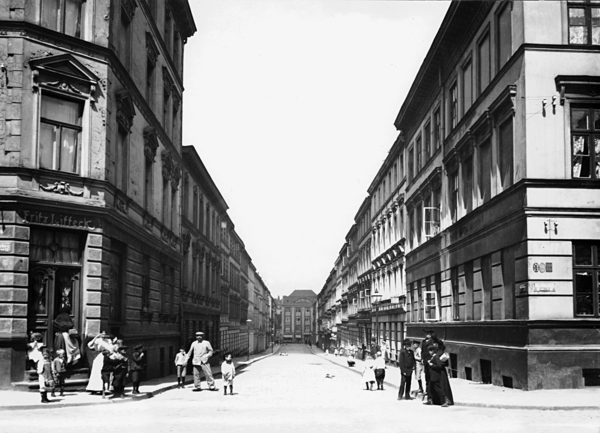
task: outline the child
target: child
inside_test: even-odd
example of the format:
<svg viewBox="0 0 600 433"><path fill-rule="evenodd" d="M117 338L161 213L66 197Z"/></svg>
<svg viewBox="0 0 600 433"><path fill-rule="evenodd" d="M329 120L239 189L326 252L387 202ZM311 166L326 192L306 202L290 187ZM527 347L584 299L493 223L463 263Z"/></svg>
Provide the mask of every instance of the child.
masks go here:
<svg viewBox="0 0 600 433"><path fill-rule="evenodd" d="M47 398L47 388L54 388L54 380L52 374L52 367L50 359L50 354L46 349L42 353L42 359L38 362L37 367L39 386L41 397L41 403L48 403L52 402Z"/></svg>
<svg viewBox="0 0 600 433"><path fill-rule="evenodd" d="M375 382L374 363L373 358L369 355L367 355L364 365L362 376L363 380L366 385L366 390L373 390L373 383Z"/></svg>
<svg viewBox="0 0 600 433"><path fill-rule="evenodd" d="M221 366L221 370L223 382L224 395L227 395L227 386L229 386L230 391L230 395L233 395L233 380L235 376L235 368L232 362L232 358L231 354L225 354L225 360Z"/></svg>
<svg viewBox="0 0 600 433"><path fill-rule="evenodd" d="M132 376L132 385L133 389L132 394L140 394L139 387L141 382L142 374L143 369L144 371L145 362L144 353L142 344L139 344L134 347L134 351L132 355L132 359L130 362L130 368Z"/></svg>
<svg viewBox="0 0 600 433"><path fill-rule="evenodd" d="M181 347L179 352L175 358L175 363L177 374L178 384L178 388L185 388L185 379L188 360L186 355L186 351L184 347Z"/></svg>
<svg viewBox="0 0 600 433"><path fill-rule="evenodd" d="M378 357L374 361L374 369L375 377L377 384L377 390L384 390L383 384L385 377L385 371L386 367L385 363L385 359L382 355L382 351L378 351L376 356Z"/></svg>
<svg viewBox="0 0 600 433"><path fill-rule="evenodd" d="M55 384L51 392L51 396L55 398L55 393L56 387L60 387L60 396L64 396L64 385L67 372L66 365L67 363L65 350L59 348L56 352L57 356L52 363L52 372Z"/></svg>
<svg viewBox="0 0 600 433"><path fill-rule="evenodd" d="M128 377L130 369L130 363L126 354L127 346L119 346L118 351L109 358L110 359L109 363L113 365L113 396L110 398L125 398L125 388L126 378Z"/></svg>

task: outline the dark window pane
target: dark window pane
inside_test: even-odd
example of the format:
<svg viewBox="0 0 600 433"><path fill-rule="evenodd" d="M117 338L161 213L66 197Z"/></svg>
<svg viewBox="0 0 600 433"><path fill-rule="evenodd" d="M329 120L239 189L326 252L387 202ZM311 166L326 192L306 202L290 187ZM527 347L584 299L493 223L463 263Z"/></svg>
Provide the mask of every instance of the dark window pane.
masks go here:
<svg viewBox="0 0 600 433"><path fill-rule="evenodd" d="M58 130L55 126L43 123L41 123L40 126L39 160L40 168L54 169L53 165L55 148L56 143L58 139L57 136Z"/></svg>
<svg viewBox="0 0 600 433"><path fill-rule="evenodd" d="M574 261L576 266L588 266L592 265L592 248L591 244L574 244Z"/></svg>
<svg viewBox="0 0 600 433"><path fill-rule="evenodd" d="M593 298L593 278L591 272L577 272L575 276L576 304L576 315L594 315Z"/></svg>
<svg viewBox="0 0 600 433"><path fill-rule="evenodd" d="M573 108L571 111L571 126L573 129L584 130L588 130L589 128L588 118L589 110L587 109L583 109Z"/></svg>

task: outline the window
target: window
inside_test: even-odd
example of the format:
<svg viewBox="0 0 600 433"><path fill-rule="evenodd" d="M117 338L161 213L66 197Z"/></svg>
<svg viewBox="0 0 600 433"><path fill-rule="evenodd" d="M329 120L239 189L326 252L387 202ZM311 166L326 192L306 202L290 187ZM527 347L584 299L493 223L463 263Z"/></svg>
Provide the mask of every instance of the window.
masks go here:
<svg viewBox="0 0 600 433"><path fill-rule="evenodd" d="M456 82L450 87L449 94L449 114L450 124L452 129L456 127L458 123L458 87Z"/></svg>
<svg viewBox="0 0 600 433"><path fill-rule="evenodd" d="M39 162L40 168L80 174L81 160L81 141L83 104L77 101L64 99L48 95L43 93L41 103L39 149Z"/></svg>
<svg viewBox="0 0 600 433"><path fill-rule="evenodd" d="M145 94L147 103L152 107L153 103L154 89L154 63L149 59L147 60L146 79L146 89Z"/></svg>
<svg viewBox="0 0 600 433"><path fill-rule="evenodd" d="M442 134L441 131L441 117L440 110L439 108L434 111L433 119L434 125L433 124L434 129L433 130L433 140L434 148L436 149L440 147L441 145Z"/></svg>
<svg viewBox="0 0 600 433"><path fill-rule="evenodd" d="M121 28L119 34L117 43L118 45L118 55L121 62L127 69L130 65L131 47L131 17L127 14L126 10L122 7L120 11L121 23Z"/></svg>
<svg viewBox="0 0 600 433"><path fill-rule="evenodd" d="M569 2L568 12L569 16L569 43L580 45L600 45L600 3L593 0L576 1Z"/></svg>
<svg viewBox="0 0 600 433"><path fill-rule="evenodd" d="M491 196L491 148L489 140L485 140L479 147L479 169L478 173L479 187L479 196L482 204L490 200Z"/></svg>
<svg viewBox="0 0 600 433"><path fill-rule="evenodd" d="M193 198L193 209L192 222L196 227L198 223L198 212L199 200L198 191L196 187L194 187Z"/></svg>
<svg viewBox="0 0 600 433"><path fill-rule="evenodd" d="M590 106L572 106L571 111L571 132L572 154L572 178L600 179L600 107Z"/></svg>
<svg viewBox="0 0 600 433"><path fill-rule="evenodd" d="M472 65L471 60L463 65L462 72L462 92L463 116L471 106L473 102L473 88Z"/></svg>
<svg viewBox="0 0 600 433"><path fill-rule="evenodd" d="M169 216L170 212L169 197L169 182L167 178L163 177L162 201L162 222L165 227L169 227Z"/></svg>
<svg viewBox="0 0 600 433"><path fill-rule="evenodd" d="M417 240L417 245L420 245L422 241L423 223L423 203L419 201L416 211L415 228Z"/></svg>
<svg viewBox="0 0 600 433"><path fill-rule="evenodd" d="M150 274L150 257L146 255L143 255L142 260L142 311L148 312L150 308L150 293L151 289Z"/></svg>
<svg viewBox="0 0 600 433"><path fill-rule="evenodd" d="M152 202L153 184L153 162L150 158L145 158L144 179L144 207L147 211L151 211Z"/></svg>
<svg viewBox="0 0 600 433"><path fill-rule="evenodd" d="M473 160L472 155L463 161L462 166L462 170L463 188L462 192L463 206L465 213L469 213L472 209L473 185Z"/></svg>
<svg viewBox="0 0 600 433"><path fill-rule="evenodd" d="M575 316L587 316L600 317L599 305L600 287L600 243L597 242L593 243L582 242L573 244L573 270L574 274L573 278L575 303Z"/></svg>
<svg viewBox="0 0 600 433"><path fill-rule="evenodd" d="M459 280L458 269L458 267L451 268L451 278L452 300L452 320L460 320L460 308L459 285Z"/></svg>
<svg viewBox="0 0 600 433"><path fill-rule="evenodd" d="M162 124L164 129L167 134L169 134L169 128L170 124L169 113L170 105L169 101L170 97L170 93L165 88L163 91L163 120Z"/></svg>
<svg viewBox="0 0 600 433"><path fill-rule="evenodd" d="M41 4L41 26L56 31L78 38L83 38L83 26L85 14L85 0L44 0Z"/></svg>
<svg viewBox="0 0 600 433"><path fill-rule="evenodd" d="M127 148L128 150L129 133L119 126L117 134L117 139L114 166L115 164L115 186L122 191L126 191L127 183L127 177L128 155Z"/></svg>
<svg viewBox="0 0 600 433"><path fill-rule="evenodd" d="M163 38L164 41L168 51L170 52L171 50L172 38L171 34L172 24L172 20L171 13L168 7L165 5L164 27Z"/></svg>
<svg viewBox="0 0 600 433"><path fill-rule="evenodd" d="M449 179L449 198L450 212L451 220L453 223L457 221L458 194L458 171L453 172L455 173L450 174Z"/></svg>
<svg viewBox="0 0 600 433"><path fill-rule="evenodd" d="M419 136L416 141L416 148L415 153L416 151L416 173L419 173L423 166L422 153L422 140L421 136Z"/></svg>
<svg viewBox="0 0 600 433"><path fill-rule="evenodd" d="M410 211L409 216L409 221L408 221L410 233L410 240L409 238L411 248L413 247L415 240L415 226L414 228L415 220L415 216L414 209Z"/></svg>
<svg viewBox="0 0 600 433"><path fill-rule="evenodd" d="M497 59L498 71L504 66L511 56L512 52L512 40L511 17L512 3L507 3L497 17Z"/></svg>
<svg viewBox="0 0 600 433"><path fill-rule="evenodd" d="M433 150L431 148L431 123L429 122L425 125L424 132L424 144L423 148L424 152L424 158L425 164L429 159L431 154L433 154Z"/></svg>
<svg viewBox="0 0 600 433"><path fill-rule="evenodd" d="M161 264L161 276L162 278L160 284L160 312L166 312L167 296L167 268L165 264Z"/></svg>
<svg viewBox="0 0 600 433"><path fill-rule="evenodd" d="M486 89L489 84L491 80L491 66L490 47L490 43L489 32L478 42L477 72L478 76L478 96Z"/></svg>
<svg viewBox="0 0 600 433"><path fill-rule="evenodd" d="M170 227L172 231L175 231L177 227L176 224L177 220L177 190L176 188L173 184L171 187L171 201L170 199L171 210Z"/></svg>
<svg viewBox="0 0 600 433"><path fill-rule="evenodd" d="M507 189L513 184L513 121L511 116L507 120L502 123L499 127L499 164L500 180L503 191Z"/></svg>
<svg viewBox="0 0 600 433"><path fill-rule="evenodd" d="M414 152L412 146L409 150L408 161L408 180L410 183L414 177Z"/></svg>
<svg viewBox="0 0 600 433"><path fill-rule="evenodd" d="M174 31L173 45L173 49L172 58L174 63L177 68L179 68L180 56L179 54L180 50L180 37L178 32Z"/></svg>
<svg viewBox="0 0 600 433"><path fill-rule="evenodd" d="M404 152L401 152L399 160L399 179L402 180L404 179Z"/></svg>

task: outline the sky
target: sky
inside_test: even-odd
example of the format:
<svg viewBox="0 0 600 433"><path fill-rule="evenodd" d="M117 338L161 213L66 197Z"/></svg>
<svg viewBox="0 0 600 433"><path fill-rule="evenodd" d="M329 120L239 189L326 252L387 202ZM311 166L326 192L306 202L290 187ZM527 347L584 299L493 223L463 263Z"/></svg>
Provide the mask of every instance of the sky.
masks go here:
<svg viewBox="0 0 600 433"><path fill-rule="evenodd" d="M189 0L198 31L185 44L183 112L183 145L194 145L229 207L228 213L256 268L273 297L289 295L295 289L310 289L317 293L322 289L369 187L398 134L393 123L447 11L450 2L435 1L315 0Z"/></svg>

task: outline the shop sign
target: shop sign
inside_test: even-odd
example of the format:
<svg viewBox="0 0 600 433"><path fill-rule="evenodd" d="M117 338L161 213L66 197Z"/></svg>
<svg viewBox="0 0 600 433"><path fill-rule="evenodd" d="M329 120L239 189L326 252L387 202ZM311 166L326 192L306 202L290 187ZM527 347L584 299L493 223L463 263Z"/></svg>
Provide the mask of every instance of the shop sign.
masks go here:
<svg viewBox="0 0 600 433"><path fill-rule="evenodd" d="M533 286L533 292L536 293L552 293L556 291L555 288L555 283L534 283Z"/></svg>
<svg viewBox="0 0 600 433"><path fill-rule="evenodd" d="M78 229L91 230L95 230L100 227L99 221L95 219L90 219L86 217L75 217L71 215L59 213L40 211L36 211L22 210L22 216L25 222L29 223Z"/></svg>

